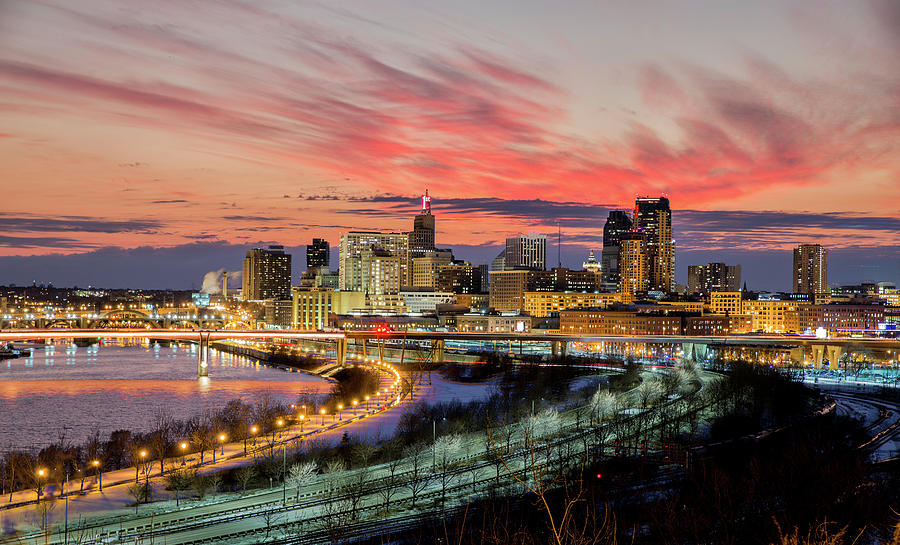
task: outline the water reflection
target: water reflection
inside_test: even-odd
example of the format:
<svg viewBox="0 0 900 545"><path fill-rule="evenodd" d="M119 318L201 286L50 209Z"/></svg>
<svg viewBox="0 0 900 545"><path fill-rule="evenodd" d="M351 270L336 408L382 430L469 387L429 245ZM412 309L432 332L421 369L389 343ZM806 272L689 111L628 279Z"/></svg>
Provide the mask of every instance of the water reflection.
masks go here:
<svg viewBox="0 0 900 545"><path fill-rule="evenodd" d="M286 373L241 356L214 351L210 355L210 377L202 379L196 377L197 345L175 344L167 345L129 342L78 347L72 344L34 345L31 357L4 361L0 368L0 448L23 448L40 447L58 439L59 434L64 432L68 440L80 442L96 428L105 436L115 429L149 430L151 416L157 408L164 408L177 418L185 419L200 413L205 408L218 408L234 397L252 402L266 391L279 401L293 402L301 391L324 392L330 390L330 382L302 373Z"/></svg>

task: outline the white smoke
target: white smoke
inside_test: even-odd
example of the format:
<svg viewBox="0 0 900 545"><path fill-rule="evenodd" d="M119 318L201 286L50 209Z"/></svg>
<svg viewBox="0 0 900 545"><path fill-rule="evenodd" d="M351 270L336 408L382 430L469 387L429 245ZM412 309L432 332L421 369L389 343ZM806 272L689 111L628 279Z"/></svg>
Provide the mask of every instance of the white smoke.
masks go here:
<svg viewBox="0 0 900 545"><path fill-rule="evenodd" d="M222 293L222 277L226 270L224 268L207 272L204 276L201 289L201 293L209 294L213 295ZM242 271L241 270L228 272L228 286L229 290L236 289L240 286L240 282Z"/></svg>

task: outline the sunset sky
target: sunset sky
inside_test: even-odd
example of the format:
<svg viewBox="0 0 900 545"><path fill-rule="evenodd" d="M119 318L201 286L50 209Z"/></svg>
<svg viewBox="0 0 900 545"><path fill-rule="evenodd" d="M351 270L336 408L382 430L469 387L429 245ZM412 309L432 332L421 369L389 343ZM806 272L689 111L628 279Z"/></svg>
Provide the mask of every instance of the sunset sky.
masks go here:
<svg viewBox="0 0 900 545"><path fill-rule="evenodd" d="M276 242L295 249L295 272L304 269L299 247L320 236L336 246L340 233L352 230L410 230L418 195L428 187L438 221L437 245L456 249L457 257L487 263L507 233L553 233L562 229L562 263L580 266L589 248L598 248L608 209L632 207L636 195L665 195L672 201L679 282L685 282L687 265L716 260L742 264L751 289L790 289L790 247L818 241L830 249L829 283L900 279L900 1L510 2L180 2L30 2L0 1L0 283L195 288L207 269L238 269L245 249Z"/></svg>

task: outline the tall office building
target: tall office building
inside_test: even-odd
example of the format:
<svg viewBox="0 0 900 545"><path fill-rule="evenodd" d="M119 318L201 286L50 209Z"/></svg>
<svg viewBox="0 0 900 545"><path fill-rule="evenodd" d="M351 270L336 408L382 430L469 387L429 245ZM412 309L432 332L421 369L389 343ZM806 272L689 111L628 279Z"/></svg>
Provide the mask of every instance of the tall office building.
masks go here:
<svg viewBox="0 0 900 545"><path fill-rule="evenodd" d="M265 249L259 248L248 251L243 262L242 289L243 300L289 299L291 295L291 255L284 252L283 246L273 245Z"/></svg>
<svg viewBox="0 0 900 545"><path fill-rule="evenodd" d="M541 234L527 235L522 234L507 237L506 242L506 247L504 255L504 270L510 270L524 269L533 270L546 270L546 236Z"/></svg>
<svg viewBox="0 0 900 545"><path fill-rule="evenodd" d="M421 213L415 216L413 230L409 232L409 247L410 259L414 259L419 257L423 257L435 251L435 218L431 212L431 199L426 189L426 193L421 198Z"/></svg>
<svg viewBox="0 0 900 545"><path fill-rule="evenodd" d="M706 265L694 265L688 266L688 293L697 293L708 294L712 292L740 292L741 270L741 265L727 265L723 263L710 263Z"/></svg>
<svg viewBox="0 0 900 545"><path fill-rule="evenodd" d="M802 244L793 250L793 293L820 294L827 292L827 249L818 244Z"/></svg>
<svg viewBox="0 0 900 545"><path fill-rule="evenodd" d="M641 197L636 199L634 217L634 228L645 235L645 250L648 260L649 289L670 292L675 291L675 244L672 236L671 213L668 199L664 197L654 198Z"/></svg>
<svg viewBox="0 0 900 545"><path fill-rule="evenodd" d="M319 267L328 267L330 258L330 249L328 241L318 238L313 238L312 244L306 246L306 251L307 269L311 269Z"/></svg>
<svg viewBox="0 0 900 545"><path fill-rule="evenodd" d="M616 291L619 279L619 250L621 237L630 232L633 226L631 219L625 211L617 210L610 211L603 230L603 247L601 255L601 277L604 289L608 291Z"/></svg>
<svg viewBox="0 0 900 545"><path fill-rule="evenodd" d="M339 289L343 291L366 291L368 287L368 281L371 270L371 260L377 255L372 252L378 252L378 257L384 257L384 252L399 259L399 268L398 277L401 285L410 285L409 254L409 237L407 233L351 232L341 236L339 252Z"/></svg>
<svg viewBox="0 0 900 545"><path fill-rule="evenodd" d="M649 288L649 275L648 258L645 246L645 234L640 232L632 232L621 235L619 250L619 270L618 291L621 295L623 303L629 303L645 294Z"/></svg>

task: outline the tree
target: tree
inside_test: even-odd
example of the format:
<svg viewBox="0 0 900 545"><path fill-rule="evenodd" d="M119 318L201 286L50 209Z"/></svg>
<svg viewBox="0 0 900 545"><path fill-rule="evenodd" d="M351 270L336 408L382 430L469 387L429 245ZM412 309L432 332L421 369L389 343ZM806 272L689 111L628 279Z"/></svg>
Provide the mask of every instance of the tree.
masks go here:
<svg viewBox="0 0 900 545"><path fill-rule="evenodd" d="M192 481L192 475L188 473L185 469L171 471L165 478L167 488L175 491L176 507L180 505L180 493L190 488Z"/></svg>
<svg viewBox="0 0 900 545"><path fill-rule="evenodd" d="M214 447L213 434L212 430L207 422L200 422L191 433L191 442L197 449L200 456L200 465L202 465L204 460L204 453L212 447Z"/></svg>
<svg viewBox="0 0 900 545"><path fill-rule="evenodd" d="M410 492L412 507L416 508L417 499L418 495L427 488L428 482L427 475L425 471L425 467L426 461L425 457L426 447L419 442L408 447L404 451L404 457L409 459L411 466L404 484L406 489Z"/></svg>
<svg viewBox="0 0 900 545"><path fill-rule="evenodd" d="M139 504L148 502L152 496L152 487L145 481L143 482L132 483L129 487L128 490L129 495L135 500L135 513L137 513Z"/></svg>
<svg viewBox="0 0 900 545"><path fill-rule="evenodd" d="M436 458L440 468L440 473L438 477L441 487L441 509L445 508L446 492L452 483L454 476L449 470L453 459L460 452L462 445L462 439L458 434L440 436L433 445Z"/></svg>
<svg viewBox="0 0 900 545"><path fill-rule="evenodd" d="M236 478L241 487L242 492L246 492L247 486L251 480L255 477L256 473L256 469L254 465L249 465L239 469L236 473Z"/></svg>
<svg viewBox="0 0 900 545"><path fill-rule="evenodd" d="M153 429L151 435L151 443L155 452L159 456L160 474L164 476L164 460L166 454L173 444L172 434L172 430L174 426L174 419L168 411L162 407L158 407L154 412L153 421Z"/></svg>
<svg viewBox="0 0 900 545"><path fill-rule="evenodd" d="M392 497L396 494L399 483L399 478L398 473L403 460L399 439L395 438L387 442L381 450L387 459L386 467L388 472L386 480L386 486L379 488L379 494L384 503L384 509L389 512Z"/></svg>
<svg viewBox="0 0 900 545"><path fill-rule="evenodd" d="M317 475L317 466L315 462L310 461L293 465L289 470L286 478L287 484L296 489L295 500L299 500L299 490L302 485L312 480Z"/></svg>
<svg viewBox="0 0 900 545"><path fill-rule="evenodd" d="M208 476L202 475L196 471L191 476L192 485L197 494L199 500L203 500L213 486L212 480Z"/></svg>

